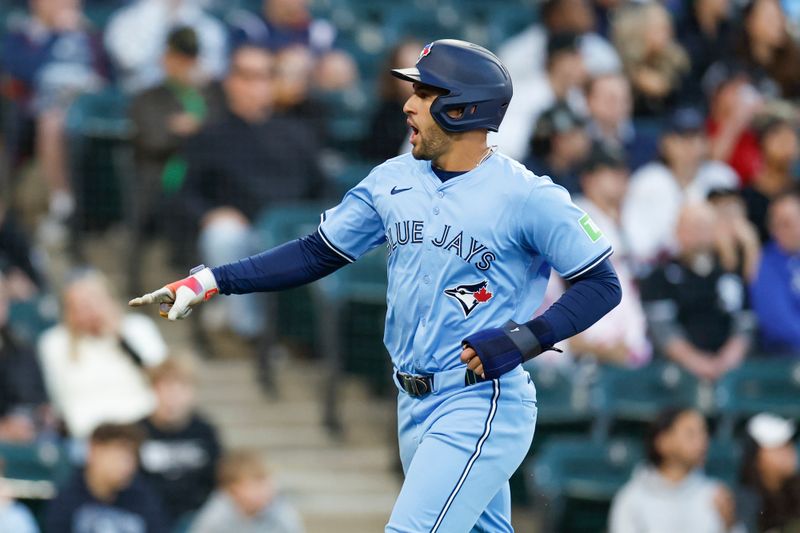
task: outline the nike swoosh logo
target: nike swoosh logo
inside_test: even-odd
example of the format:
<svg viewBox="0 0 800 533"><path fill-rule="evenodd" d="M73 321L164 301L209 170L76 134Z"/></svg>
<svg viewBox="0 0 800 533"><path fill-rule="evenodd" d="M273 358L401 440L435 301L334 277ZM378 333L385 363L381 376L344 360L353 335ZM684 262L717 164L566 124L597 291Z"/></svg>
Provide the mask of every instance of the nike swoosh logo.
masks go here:
<svg viewBox="0 0 800 533"><path fill-rule="evenodd" d="M510 332L518 332L520 331L519 327L517 327L515 328L510 330Z"/></svg>
<svg viewBox="0 0 800 533"><path fill-rule="evenodd" d="M398 189L397 186L394 186L391 190L391 195L394 195L403 192L407 191L413 188L413 187L404 188L402 189Z"/></svg>

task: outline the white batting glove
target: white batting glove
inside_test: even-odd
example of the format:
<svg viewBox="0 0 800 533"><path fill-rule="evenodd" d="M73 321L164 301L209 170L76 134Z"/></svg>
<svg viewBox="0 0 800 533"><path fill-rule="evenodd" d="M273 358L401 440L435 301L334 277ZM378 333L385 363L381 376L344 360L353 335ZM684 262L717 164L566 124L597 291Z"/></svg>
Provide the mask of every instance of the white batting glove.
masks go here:
<svg viewBox="0 0 800 533"><path fill-rule="evenodd" d="M215 279L210 268L200 265L190 271L190 276L167 285L155 291L129 301L130 306L136 307L155 303L159 304L159 315L172 321L185 318L191 313L193 306L209 299L219 292Z"/></svg>

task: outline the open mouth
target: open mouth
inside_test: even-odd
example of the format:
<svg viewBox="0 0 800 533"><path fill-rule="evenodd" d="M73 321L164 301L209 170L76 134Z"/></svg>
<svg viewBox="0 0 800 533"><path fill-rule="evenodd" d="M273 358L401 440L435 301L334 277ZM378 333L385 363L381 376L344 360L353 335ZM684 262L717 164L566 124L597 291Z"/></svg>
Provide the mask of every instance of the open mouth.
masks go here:
<svg viewBox="0 0 800 533"><path fill-rule="evenodd" d="M410 141L413 145L415 141L418 138L419 134L419 129L412 124L410 120L406 122L411 131L410 140Z"/></svg>

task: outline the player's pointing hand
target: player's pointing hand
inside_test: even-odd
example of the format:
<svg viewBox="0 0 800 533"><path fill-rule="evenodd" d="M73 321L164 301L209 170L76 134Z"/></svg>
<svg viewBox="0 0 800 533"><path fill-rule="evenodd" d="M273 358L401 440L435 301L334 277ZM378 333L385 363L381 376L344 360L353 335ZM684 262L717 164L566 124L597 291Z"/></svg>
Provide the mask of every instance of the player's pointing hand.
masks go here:
<svg viewBox="0 0 800 533"><path fill-rule="evenodd" d="M201 265L191 270L189 277L171 283L155 291L129 301L129 305L134 307L152 304L159 304L159 315L172 320L182 319L190 314L194 305L209 299L219 292L216 281L210 269Z"/></svg>

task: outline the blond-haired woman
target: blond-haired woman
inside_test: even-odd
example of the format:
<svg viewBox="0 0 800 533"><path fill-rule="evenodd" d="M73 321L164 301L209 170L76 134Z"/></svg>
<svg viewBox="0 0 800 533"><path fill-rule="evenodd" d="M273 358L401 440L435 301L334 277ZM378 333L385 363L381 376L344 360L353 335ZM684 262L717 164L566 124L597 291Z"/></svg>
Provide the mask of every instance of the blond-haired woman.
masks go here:
<svg viewBox="0 0 800 533"><path fill-rule="evenodd" d="M679 90L683 80L689 71L690 61L684 49L675 39L671 14L659 3L652 2L631 4L620 9L614 17L612 30L614 43L621 57L624 70L631 82L634 94L634 117L657 117L662 115L677 103Z"/></svg>
<svg viewBox="0 0 800 533"><path fill-rule="evenodd" d="M125 423L137 421L150 414L155 404L154 396L142 368L158 364L165 358L167 350L165 342L152 320L142 315L122 312L102 274L95 271L83 271L72 276L62 291L62 321L42 334L38 347L39 357L46 386L55 410L63 420L70 435L77 438L87 437L97 425L104 422Z"/></svg>

